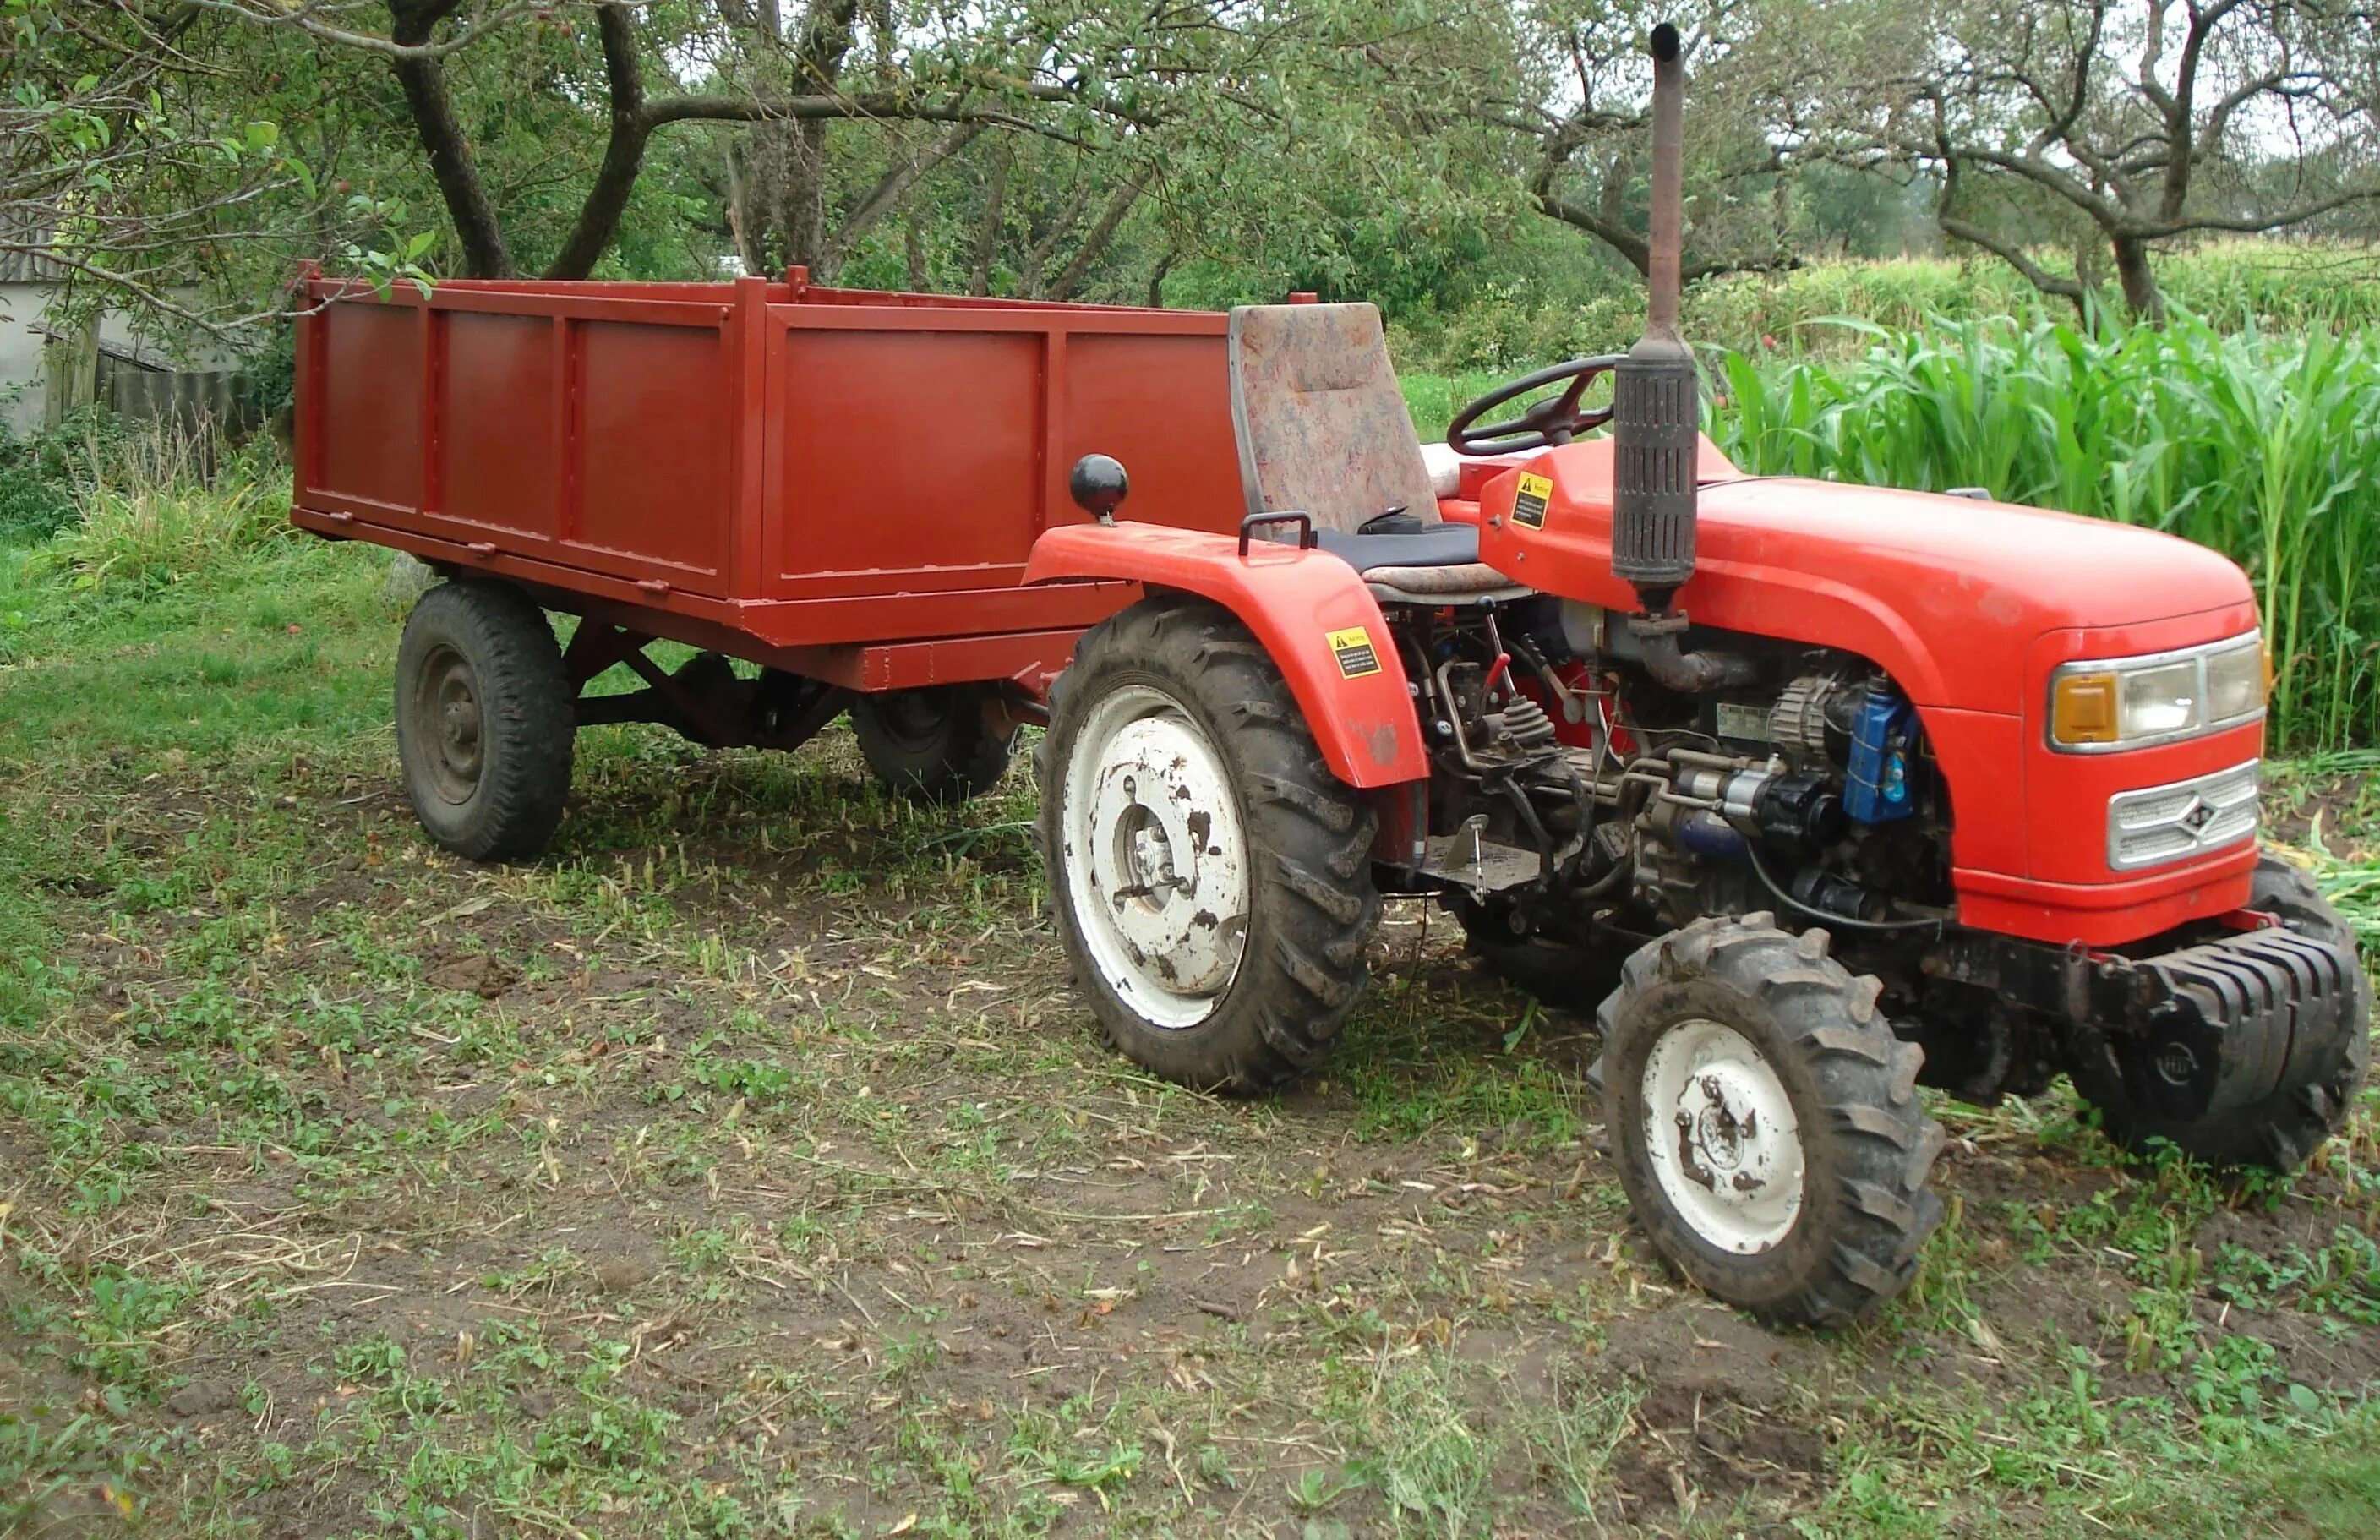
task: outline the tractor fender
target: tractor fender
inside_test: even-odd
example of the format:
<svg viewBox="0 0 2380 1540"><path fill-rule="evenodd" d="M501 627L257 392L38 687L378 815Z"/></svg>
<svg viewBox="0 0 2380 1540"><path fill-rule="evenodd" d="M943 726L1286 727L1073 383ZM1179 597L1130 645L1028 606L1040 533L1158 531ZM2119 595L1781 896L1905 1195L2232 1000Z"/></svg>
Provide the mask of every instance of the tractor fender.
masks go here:
<svg viewBox="0 0 2380 1540"><path fill-rule="evenodd" d="M1115 526L1073 525L1051 528L1036 539L1023 579L1028 585L1065 579L1119 579L1196 594L1223 606L1247 626L1281 670L1332 773L1354 788L1367 789L1427 779L1428 769L1409 681L1375 599L1353 566L1324 552L1259 540L1243 556L1239 538L1121 520Z"/></svg>

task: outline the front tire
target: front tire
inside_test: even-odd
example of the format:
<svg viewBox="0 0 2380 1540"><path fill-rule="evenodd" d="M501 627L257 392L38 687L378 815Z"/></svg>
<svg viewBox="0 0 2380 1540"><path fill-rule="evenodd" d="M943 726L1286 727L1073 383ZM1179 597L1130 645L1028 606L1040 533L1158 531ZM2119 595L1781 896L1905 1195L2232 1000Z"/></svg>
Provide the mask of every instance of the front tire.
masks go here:
<svg viewBox="0 0 2380 1540"><path fill-rule="evenodd" d="M525 860L544 851L561 819L571 780L576 725L574 694L544 612L517 588L492 582L449 582L429 591L418 601L405 627L396 661L395 733L405 784L419 822L439 844L473 861Z"/></svg>
<svg viewBox="0 0 2380 1540"><path fill-rule="evenodd" d="M1240 622L1212 603L1170 596L1137 603L1087 632L1051 693L1050 723L1037 754L1041 795L1038 827L1057 929L1097 1016L1122 1053L1162 1076L1197 1087L1256 1093L1322 1061L1366 981L1366 946L1380 913L1368 863L1376 819L1356 793L1331 775L1278 667Z"/></svg>
<svg viewBox="0 0 2380 1540"><path fill-rule="evenodd" d="M2070 1074L2079 1094L2100 1111L2103 1132L2127 1151L2144 1152L2154 1140L2166 1140L2201 1161L2222 1168L2258 1166L2287 1173L2302 1166L2329 1136L2343 1127L2369 1068L2372 992L2369 978L2360 966L2352 974L2349 1027L2331 1064L2310 1084L2209 1121L2179 1122L2133 1104L2111 1053L2105 1049L2078 1057ZM2289 929L2326 943L2356 950L2356 935L2304 872L2269 855L2262 857L2255 872L2248 908L2274 916Z"/></svg>
<svg viewBox="0 0 2380 1540"><path fill-rule="evenodd" d="M1829 957L1826 932L1786 933L1763 914L1701 919L1636 951L1597 1015L1605 1036L1606 1118L1622 1184L1657 1249L1688 1279L1718 1300L1782 1324L1822 1326L1843 1322L1901 1291L1914 1275L1919 1251L1943 1212L1927 1179L1945 1138L1914 1093L1922 1051L1896 1037L1876 1006L1876 980L1853 976Z"/></svg>

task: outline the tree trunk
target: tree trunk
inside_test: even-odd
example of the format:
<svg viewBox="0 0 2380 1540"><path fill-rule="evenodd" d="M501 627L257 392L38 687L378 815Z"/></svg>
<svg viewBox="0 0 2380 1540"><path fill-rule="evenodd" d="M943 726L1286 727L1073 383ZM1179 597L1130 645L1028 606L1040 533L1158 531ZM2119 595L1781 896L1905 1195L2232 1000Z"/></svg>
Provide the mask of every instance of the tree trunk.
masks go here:
<svg viewBox="0 0 2380 1540"><path fill-rule="evenodd" d="M2115 262L2128 310L2134 319L2161 326L2165 316L2162 297L2151 263L2149 247L2144 241L2119 236L2110 240Z"/></svg>
<svg viewBox="0 0 2380 1540"><path fill-rule="evenodd" d="M1014 155L1014 145L1003 139L990 170L969 269L967 292L978 297L988 296L1004 216L1004 194Z"/></svg>
<svg viewBox="0 0 2380 1540"><path fill-rule="evenodd" d="M651 131L643 115L644 91L631 10L615 0L606 0L597 6L597 22L606 66L611 126L605 153L569 236L543 276L550 279L585 279L611 244L640 172L642 158Z"/></svg>
<svg viewBox="0 0 2380 1540"><path fill-rule="evenodd" d="M514 275L513 264L497 216L480 181L465 136L454 115L438 59L409 56L392 63L441 194L462 245L468 276L496 279ZM438 21L452 10L456 0L391 0L392 40L409 48L428 43Z"/></svg>
<svg viewBox="0 0 2380 1540"><path fill-rule="evenodd" d="M818 266L825 249L826 123L820 119L790 123L783 127L783 174L780 190L778 221L783 246L783 260L788 265Z"/></svg>

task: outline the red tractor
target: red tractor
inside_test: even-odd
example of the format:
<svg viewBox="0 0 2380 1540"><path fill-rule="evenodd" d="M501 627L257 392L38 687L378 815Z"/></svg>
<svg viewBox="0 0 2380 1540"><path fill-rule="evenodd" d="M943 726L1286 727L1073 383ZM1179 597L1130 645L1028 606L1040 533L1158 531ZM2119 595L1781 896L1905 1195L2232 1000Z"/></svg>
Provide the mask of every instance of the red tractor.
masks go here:
<svg viewBox="0 0 2380 1540"><path fill-rule="evenodd" d="M1128 1057L1179 1082L1254 1093L1320 1062L1366 983L1366 950L1385 894L1438 896L1490 957L1549 993L1598 994L1606 1122L1622 1183L1658 1249L1714 1296L1781 1322L1838 1322L1902 1289L1942 1208L1927 1180L1944 1134L1915 1096L1921 1083L1980 1104L2038 1092L2063 1071L2127 1147L2163 1139L2211 1162L2295 1168L2344 1120L2367 1065L2370 988L2350 933L2301 873L2258 849L2258 788L2267 668L2249 582L2219 554L2148 530L1966 498L1742 475L1699 432L1696 363L1678 333L1680 42L1657 29L1650 327L1633 351L1536 373L1469 406L1448 437L1470 460L1451 486L1433 482L1368 305L1244 308L1230 319L1231 405L1248 513L1236 536L1116 520L1123 467L1096 455L1075 467L1074 494L1099 522L1050 529L1035 544L1026 580L1129 579L1147 596L1087 633L1055 688L1040 757L1041 827L1058 928L1097 1014ZM1486 427L1479 419L1559 382L1566 387ZM1611 405L1585 404L1609 374Z"/></svg>

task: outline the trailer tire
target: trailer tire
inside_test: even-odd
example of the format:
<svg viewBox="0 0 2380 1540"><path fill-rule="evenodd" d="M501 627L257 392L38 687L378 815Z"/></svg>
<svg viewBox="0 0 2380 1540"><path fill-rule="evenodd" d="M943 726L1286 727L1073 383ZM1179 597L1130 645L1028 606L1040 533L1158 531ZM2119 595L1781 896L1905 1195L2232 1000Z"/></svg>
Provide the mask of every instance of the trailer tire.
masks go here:
<svg viewBox="0 0 2380 1540"><path fill-rule="evenodd" d="M1509 984L1549 1007L1589 1016L1616 984L1625 952L1614 945L1580 945L1538 933L1514 937L1493 905L1458 892L1449 904L1464 931L1468 949Z"/></svg>
<svg viewBox="0 0 2380 1540"><path fill-rule="evenodd" d="M1050 725L1035 755L1041 794L1038 826L1055 925L1095 1014L1120 1052L1160 1075L1199 1088L1255 1094L1322 1061L1367 981L1366 947L1381 908L1369 867L1377 818L1357 793L1332 775L1278 666L1238 619L1211 603L1172 594L1139 602L1087 632L1050 697Z"/></svg>
<svg viewBox="0 0 2380 1540"><path fill-rule="evenodd" d="M425 593L407 619L397 656L395 699L396 735L406 788L421 825L440 845L470 860L492 862L533 857L543 851L558 826L570 784L576 726L573 691L549 624L540 608L520 589L499 582L448 582Z"/></svg>
<svg viewBox="0 0 2380 1540"><path fill-rule="evenodd" d="M1823 1326L1844 1322L1904 1288L1915 1274L1921 1246L1941 1219L1942 1204L1926 1184L1945 1135L1921 1105L1914 1086L1923 1051L1897 1037L1876 1006L1877 980L1854 976L1829 956L1826 931L1785 932L1765 912L1736 918L1707 916L1638 949L1624 964L1622 984L1602 1004L1607 1125L1623 1188L1658 1252L1690 1280L1718 1299L1779 1324Z"/></svg>
<svg viewBox="0 0 2380 1540"><path fill-rule="evenodd" d="M978 685L952 685L859 695L848 709L863 758L886 788L929 803L960 803L990 790L1003 778L1011 761L1015 726L996 733L985 720L986 690Z"/></svg>
<svg viewBox="0 0 2380 1540"><path fill-rule="evenodd" d="M2102 1129L2112 1142L2130 1151L2143 1152L2153 1140L2165 1139L2197 1159L2220 1168L2263 1167L2286 1173L2303 1165L2330 1135L2343 1127L2369 1069L2372 988L2368 975L2358 969L2351 985L2350 1025L2333 1064L2313 1083L2212 1120L2181 1122L2133 1105L2111 1055L2104 1049L2078 1056L2070 1074L2079 1094L2100 1112ZM2357 936L2302 871L2269 855L2259 861L2248 907L2275 916L2290 930L2353 950Z"/></svg>

